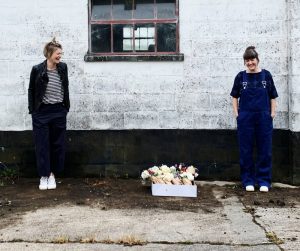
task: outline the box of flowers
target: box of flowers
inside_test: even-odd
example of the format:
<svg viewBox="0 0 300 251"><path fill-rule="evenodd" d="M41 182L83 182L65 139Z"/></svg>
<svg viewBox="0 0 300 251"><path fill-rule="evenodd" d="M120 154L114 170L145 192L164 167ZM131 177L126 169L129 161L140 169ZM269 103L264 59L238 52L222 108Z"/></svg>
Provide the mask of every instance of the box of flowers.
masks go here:
<svg viewBox="0 0 300 251"><path fill-rule="evenodd" d="M151 185L152 195L155 196L167 196L190 197L197 197L197 187L194 183L194 179L198 176L198 170L193 166L186 166L181 164L177 166L177 165L169 167L167 165L155 166L147 169L142 172L141 177L143 181L150 181Z"/></svg>

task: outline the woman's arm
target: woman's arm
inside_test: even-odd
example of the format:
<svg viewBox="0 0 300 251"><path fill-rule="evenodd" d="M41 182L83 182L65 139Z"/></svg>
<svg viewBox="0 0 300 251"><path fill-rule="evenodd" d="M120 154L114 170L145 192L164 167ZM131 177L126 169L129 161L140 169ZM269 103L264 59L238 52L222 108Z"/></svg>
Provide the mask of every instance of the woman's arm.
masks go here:
<svg viewBox="0 0 300 251"><path fill-rule="evenodd" d="M34 108L34 100L35 92L34 94L35 90L35 68L33 67L31 71L30 78L29 86L28 91L28 104L29 114L31 114L33 112Z"/></svg>
<svg viewBox="0 0 300 251"><path fill-rule="evenodd" d="M235 117L238 117L238 99L233 97L232 101L233 109Z"/></svg>
<svg viewBox="0 0 300 251"><path fill-rule="evenodd" d="M275 117L276 109L276 100L275 99L271 99L271 117L274 118Z"/></svg>

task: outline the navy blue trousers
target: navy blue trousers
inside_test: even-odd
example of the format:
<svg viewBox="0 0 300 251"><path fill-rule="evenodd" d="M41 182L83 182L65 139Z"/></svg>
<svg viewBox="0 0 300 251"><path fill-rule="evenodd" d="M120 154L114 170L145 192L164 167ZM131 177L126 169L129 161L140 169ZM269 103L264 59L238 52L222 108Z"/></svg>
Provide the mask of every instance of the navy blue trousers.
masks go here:
<svg viewBox="0 0 300 251"><path fill-rule="evenodd" d="M273 121L270 115L270 111L254 112L240 111L237 120L238 128L238 132L240 151L240 156L241 178L243 186L259 184L257 185L261 186L265 186L270 187L271 183L272 159L272 141ZM256 164L254 161L253 151L254 149L254 140L256 143L257 155Z"/></svg>
<svg viewBox="0 0 300 251"><path fill-rule="evenodd" d="M42 104L38 111L34 112L32 115L33 131L35 143L36 157L38 172L40 176L49 176L52 171L55 175L56 174L62 171L64 167L65 153L66 118L67 112L65 107L61 103L57 104Z"/></svg>

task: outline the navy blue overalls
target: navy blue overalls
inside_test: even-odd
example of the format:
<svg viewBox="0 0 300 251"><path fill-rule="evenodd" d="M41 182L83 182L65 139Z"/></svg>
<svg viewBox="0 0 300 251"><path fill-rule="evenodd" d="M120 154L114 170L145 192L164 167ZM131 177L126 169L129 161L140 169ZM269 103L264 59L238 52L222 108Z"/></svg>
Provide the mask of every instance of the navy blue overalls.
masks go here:
<svg viewBox="0 0 300 251"><path fill-rule="evenodd" d="M239 105L239 110L237 120L238 132L240 151L240 158L241 178L243 186L258 184L260 186L265 186L270 187L271 183L272 153L272 140L273 120L271 116L271 109L270 98L268 92L268 84L265 79L265 70L261 70L261 81L258 81L254 78L249 79L245 70L243 73L243 82L241 83ZM257 152L257 156L256 163L254 163L253 156L254 141L256 142Z"/></svg>

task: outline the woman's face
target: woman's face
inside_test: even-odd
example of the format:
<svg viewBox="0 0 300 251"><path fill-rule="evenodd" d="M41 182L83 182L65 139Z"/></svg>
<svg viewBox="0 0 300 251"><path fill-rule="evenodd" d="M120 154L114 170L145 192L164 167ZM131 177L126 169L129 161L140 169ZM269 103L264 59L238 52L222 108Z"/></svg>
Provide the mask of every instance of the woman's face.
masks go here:
<svg viewBox="0 0 300 251"><path fill-rule="evenodd" d="M62 54L62 50L59 48L58 47L48 59L50 61L55 64L58 64L60 61Z"/></svg>
<svg viewBox="0 0 300 251"><path fill-rule="evenodd" d="M249 71L252 72L256 72L258 69L258 63L259 63L257 59L255 58L251 59L249 59L245 60L245 64Z"/></svg>

